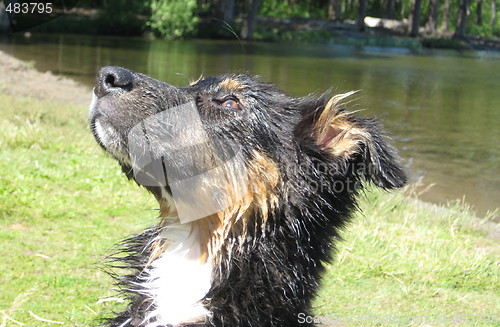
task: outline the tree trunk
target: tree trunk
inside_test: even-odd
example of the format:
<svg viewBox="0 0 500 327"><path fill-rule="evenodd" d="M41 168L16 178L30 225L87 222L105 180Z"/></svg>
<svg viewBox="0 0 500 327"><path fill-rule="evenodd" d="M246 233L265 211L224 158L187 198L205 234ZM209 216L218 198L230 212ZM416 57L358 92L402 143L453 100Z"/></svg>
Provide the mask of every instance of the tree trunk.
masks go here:
<svg viewBox="0 0 500 327"><path fill-rule="evenodd" d="M253 34L255 22L258 10L260 4L260 0L248 0L248 12L245 20L244 20L242 29L241 34L241 38L244 40L252 40L253 38Z"/></svg>
<svg viewBox="0 0 500 327"><path fill-rule="evenodd" d="M393 19L394 15L394 0L386 0L385 17L385 18L389 19Z"/></svg>
<svg viewBox="0 0 500 327"><path fill-rule="evenodd" d="M227 23L231 23L233 21L235 9L235 0L220 0L220 9L219 7L220 15L220 19Z"/></svg>
<svg viewBox="0 0 500 327"><path fill-rule="evenodd" d="M496 26L496 9L497 11L496 4L496 0L492 0L491 7L492 10L490 23L493 28L497 27Z"/></svg>
<svg viewBox="0 0 500 327"><path fill-rule="evenodd" d="M341 0L329 0L328 9L328 18L331 20L340 20L341 18Z"/></svg>
<svg viewBox="0 0 500 327"><path fill-rule="evenodd" d="M6 31L8 30L10 26L10 22L6 11L5 10L4 3L2 2L0 2L0 32Z"/></svg>
<svg viewBox="0 0 500 327"><path fill-rule="evenodd" d="M421 0L413 0L413 5L412 10L410 16L410 27L411 25L410 36L413 37L417 37L419 34L420 21L421 9Z"/></svg>
<svg viewBox="0 0 500 327"><path fill-rule="evenodd" d="M428 18L426 26L427 31L432 34L435 34L437 25L438 13L439 4L440 0L430 0Z"/></svg>
<svg viewBox="0 0 500 327"><path fill-rule="evenodd" d="M476 11L477 19L476 18L476 23L479 27L480 26L483 24L482 10L483 0L478 0Z"/></svg>
<svg viewBox="0 0 500 327"><path fill-rule="evenodd" d="M450 4L450 0L445 0L443 11L443 19L442 24L440 30L441 32L445 32L448 31L449 27L449 20Z"/></svg>
<svg viewBox="0 0 500 327"><path fill-rule="evenodd" d="M468 14L469 6L469 0L461 0L460 6L460 10L458 20L455 36L457 38L464 38L465 36L465 28Z"/></svg>
<svg viewBox="0 0 500 327"><path fill-rule="evenodd" d="M367 8L367 0L359 0L359 7L357 25L359 30L361 31L365 31L366 26L365 25L364 20L366 16Z"/></svg>

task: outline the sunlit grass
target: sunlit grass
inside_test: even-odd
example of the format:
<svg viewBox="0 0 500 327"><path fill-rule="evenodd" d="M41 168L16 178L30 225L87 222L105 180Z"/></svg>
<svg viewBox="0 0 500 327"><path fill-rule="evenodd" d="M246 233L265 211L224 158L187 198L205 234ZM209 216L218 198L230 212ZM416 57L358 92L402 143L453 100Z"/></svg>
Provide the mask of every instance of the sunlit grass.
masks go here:
<svg viewBox="0 0 500 327"><path fill-rule="evenodd" d="M90 326L114 305L113 301L97 303L101 299L112 295L110 278L99 269L99 262L114 244L126 236L152 224L157 214L156 205L147 193L125 179L114 160L105 156L92 139L86 123L87 108L26 98L15 98L0 94L0 254L3 258L0 276L0 326L38 326L49 325ZM498 323L500 296L499 242L486 237L473 226L478 222L471 218L472 214L464 205L454 204L447 209L437 210L410 200L403 193L367 192L362 205L364 211L344 232L345 241L340 243L336 261L329 269L315 305L317 316L339 317L355 326L383 326L383 317L391 316L399 319L395 326L454 326L452 319L469 319L463 326L492 326Z"/></svg>
<svg viewBox="0 0 500 327"><path fill-rule="evenodd" d="M92 139L86 123L86 108L30 99L17 99L0 94L0 106L2 113L0 120L0 200L0 254L3 258L0 276L0 326L16 326L22 323L31 326L38 326L43 323L35 317L64 323L65 325L88 326L110 303L97 304L98 300L111 295L111 280L99 268L99 263L113 245L122 238L147 226L157 214L155 205L148 194L125 179L115 161L105 156Z"/></svg>
<svg viewBox="0 0 500 327"><path fill-rule="evenodd" d="M359 216L344 234L345 241L340 243L336 262L330 267L315 305L316 314L350 322L362 319L363 323L352 325L383 326L384 319L400 326L455 326L462 318L462 324L469 326L492 326L492 318L497 320L500 301L500 270L498 256L500 252L499 242L486 237L474 227L480 222L472 218L472 212L463 204L450 204L448 208L438 209L410 200L402 193L390 194L375 191L368 194L363 204L364 214Z"/></svg>

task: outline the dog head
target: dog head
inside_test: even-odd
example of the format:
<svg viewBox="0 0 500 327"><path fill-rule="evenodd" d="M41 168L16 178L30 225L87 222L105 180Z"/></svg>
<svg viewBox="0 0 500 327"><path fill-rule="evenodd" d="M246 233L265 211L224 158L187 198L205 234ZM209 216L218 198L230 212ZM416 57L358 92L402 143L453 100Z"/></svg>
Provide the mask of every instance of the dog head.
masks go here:
<svg viewBox="0 0 500 327"><path fill-rule="evenodd" d="M246 75L231 75L203 78L185 87L177 87L120 67L104 67L99 72L89 116L91 129L98 143L118 161L127 175L152 192L160 202L173 198L178 211L180 206L188 220L201 218L230 207L233 215L246 210L254 203L265 208L263 217L282 199L286 202L286 193L308 185L297 184L297 180L305 178L338 179L345 180L346 174L357 180L371 181L378 186L387 189L401 187L407 180L398 162L395 150L391 147L375 119L358 117L343 108L342 100L349 95L295 98L287 95L273 86ZM238 210L234 209L234 203L238 203Z"/></svg>

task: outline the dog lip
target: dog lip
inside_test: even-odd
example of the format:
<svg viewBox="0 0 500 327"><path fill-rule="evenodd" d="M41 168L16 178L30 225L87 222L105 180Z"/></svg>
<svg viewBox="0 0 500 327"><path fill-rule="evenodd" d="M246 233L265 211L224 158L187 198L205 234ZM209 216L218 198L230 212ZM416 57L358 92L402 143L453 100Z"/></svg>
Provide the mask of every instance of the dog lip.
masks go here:
<svg viewBox="0 0 500 327"><path fill-rule="evenodd" d="M106 150L106 147L103 142L101 138L96 129L96 123L98 119L101 115L99 113L95 113L90 119L89 126L90 124L90 129L95 139L99 145L100 146L105 150Z"/></svg>

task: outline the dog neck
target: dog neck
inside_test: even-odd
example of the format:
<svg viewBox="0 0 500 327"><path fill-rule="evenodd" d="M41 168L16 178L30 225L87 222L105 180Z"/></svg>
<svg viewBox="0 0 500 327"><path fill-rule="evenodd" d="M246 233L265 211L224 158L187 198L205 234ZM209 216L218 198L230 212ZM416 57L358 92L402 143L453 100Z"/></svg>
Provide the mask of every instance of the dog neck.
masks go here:
<svg viewBox="0 0 500 327"><path fill-rule="evenodd" d="M206 255L203 233L197 224L191 223L181 224L175 214L175 209L170 202L167 207L160 202L162 221L160 225L161 231L151 244L151 254L140 285L145 295L152 299L152 309L144 320L149 322L148 327L171 325L175 326L186 323L204 322L209 313L203 305L202 302L211 285L212 266L211 261Z"/></svg>

